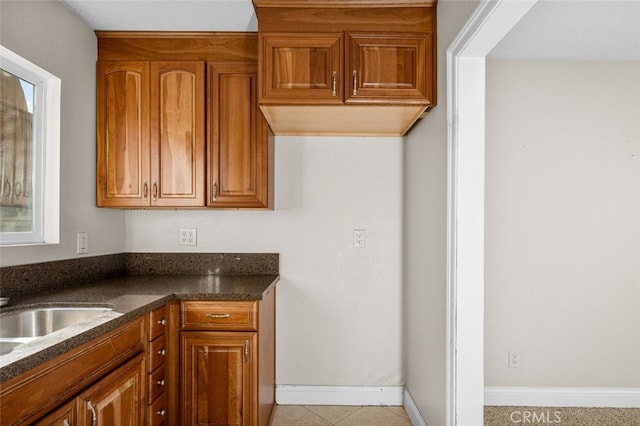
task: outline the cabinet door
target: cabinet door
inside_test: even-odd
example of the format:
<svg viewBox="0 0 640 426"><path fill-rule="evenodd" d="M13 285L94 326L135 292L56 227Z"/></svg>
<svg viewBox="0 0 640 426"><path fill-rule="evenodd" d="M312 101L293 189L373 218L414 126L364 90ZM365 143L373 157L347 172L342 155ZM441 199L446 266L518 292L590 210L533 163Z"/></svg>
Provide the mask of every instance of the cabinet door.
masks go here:
<svg viewBox="0 0 640 426"><path fill-rule="evenodd" d="M395 102L408 103L414 102L423 103L431 97L427 90L427 70L431 70L427 63L427 47L430 43L428 34L412 35L360 35L348 34L347 49L348 64L345 72L349 74L346 97L346 102L387 102L391 100ZM430 66L432 59L428 58Z"/></svg>
<svg viewBox="0 0 640 426"><path fill-rule="evenodd" d="M220 64L212 63L208 65L208 93L209 128L208 151L209 155L208 184L208 206L217 207L256 208L269 207L269 198L271 189L269 185L269 140L267 132L262 128L266 125L257 104L257 65L253 63Z"/></svg>
<svg viewBox="0 0 640 426"><path fill-rule="evenodd" d="M260 103L288 103L321 104L339 104L343 102L343 37L342 33L282 34L272 34L260 35L260 66L261 80Z"/></svg>
<svg viewBox="0 0 640 426"><path fill-rule="evenodd" d="M148 62L99 62L97 68L97 206L129 207L148 206L150 197L149 166L149 68Z"/></svg>
<svg viewBox="0 0 640 426"><path fill-rule="evenodd" d="M257 364L255 360L256 333L208 332L181 332L182 404L182 425L213 425L248 426L255 423L251 418L251 405L257 374Z"/></svg>
<svg viewBox="0 0 640 426"><path fill-rule="evenodd" d="M145 416L145 383L144 379L145 367L145 360L144 355L140 354L104 378L84 392L77 399L77 410L79 414L79 424L83 426L118 426L143 425Z"/></svg>
<svg viewBox="0 0 640 426"><path fill-rule="evenodd" d="M152 180L150 188L152 206L204 206L205 162L205 147L204 143L205 121L204 98L205 94L204 61L168 62L156 61L151 63L151 161L151 172Z"/></svg>
<svg viewBox="0 0 640 426"><path fill-rule="evenodd" d="M74 399L66 404L63 405L34 423L34 425L41 426L72 426L77 424L76 403Z"/></svg>

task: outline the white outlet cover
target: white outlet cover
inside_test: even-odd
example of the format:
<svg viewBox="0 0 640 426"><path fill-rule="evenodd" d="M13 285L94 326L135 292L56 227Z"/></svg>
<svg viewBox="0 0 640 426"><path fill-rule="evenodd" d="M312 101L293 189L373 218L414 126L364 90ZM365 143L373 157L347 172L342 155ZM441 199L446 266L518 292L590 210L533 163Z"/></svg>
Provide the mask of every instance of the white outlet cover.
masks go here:
<svg viewBox="0 0 640 426"><path fill-rule="evenodd" d="M190 228L188 229L179 229L179 240L178 244L181 246L197 246L197 229Z"/></svg>

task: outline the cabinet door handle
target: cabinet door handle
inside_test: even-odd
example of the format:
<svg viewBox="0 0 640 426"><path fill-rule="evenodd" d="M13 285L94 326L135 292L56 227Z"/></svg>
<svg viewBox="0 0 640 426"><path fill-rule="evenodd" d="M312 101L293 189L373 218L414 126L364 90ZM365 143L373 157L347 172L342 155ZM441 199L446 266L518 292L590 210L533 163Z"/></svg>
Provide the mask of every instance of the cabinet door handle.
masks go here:
<svg viewBox="0 0 640 426"><path fill-rule="evenodd" d="M161 356L165 356L166 354L166 349L164 348L162 349L157 351L157 353Z"/></svg>
<svg viewBox="0 0 640 426"><path fill-rule="evenodd" d="M148 195L148 182L145 180L143 184L143 195L144 199L147 199Z"/></svg>
<svg viewBox="0 0 640 426"><path fill-rule="evenodd" d="M158 411L157 410L157 414L160 416L164 417L166 413L167 412L163 409Z"/></svg>
<svg viewBox="0 0 640 426"><path fill-rule="evenodd" d="M358 78L357 74L358 74L357 70L353 70L353 74L352 72L353 78L353 86L352 95L355 96L357 95L357 86Z"/></svg>
<svg viewBox="0 0 640 426"><path fill-rule="evenodd" d="M212 188L212 198L214 202L217 201L218 189L217 182L214 182Z"/></svg>
<svg viewBox="0 0 640 426"><path fill-rule="evenodd" d="M152 186L152 192L153 200L155 201L157 200L158 192L158 187L157 182L154 181L153 185Z"/></svg>
<svg viewBox="0 0 640 426"><path fill-rule="evenodd" d="M92 417L91 424L92 426L96 426L97 420L97 415L95 409L92 404L91 401L87 401L87 406L91 413Z"/></svg>
<svg viewBox="0 0 640 426"><path fill-rule="evenodd" d="M66 419L63 419L62 426L70 426L68 419L64 418Z"/></svg>
<svg viewBox="0 0 640 426"><path fill-rule="evenodd" d="M161 325L165 325L166 324L166 320L164 318L162 319L157 321L157 323Z"/></svg>
<svg viewBox="0 0 640 426"><path fill-rule="evenodd" d="M159 386L163 386L165 385L165 381L166 380L162 379L156 382Z"/></svg>
<svg viewBox="0 0 640 426"><path fill-rule="evenodd" d="M245 361L248 365L249 361L249 340L245 340L244 347L244 351Z"/></svg>
<svg viewBox="0 0 640 426"><path fill-rule="evenodd" d="M337 95L337 72L335 71L333 71L332 76L332 96L336 97Z"/></svg>
<svg viewBox="0 0 640 426"><path fill-rule="evenodd" d="M228 313L223 314L219 314L207 313L204 315L208 318L217 319L228 318L232 315Z"/></svg>

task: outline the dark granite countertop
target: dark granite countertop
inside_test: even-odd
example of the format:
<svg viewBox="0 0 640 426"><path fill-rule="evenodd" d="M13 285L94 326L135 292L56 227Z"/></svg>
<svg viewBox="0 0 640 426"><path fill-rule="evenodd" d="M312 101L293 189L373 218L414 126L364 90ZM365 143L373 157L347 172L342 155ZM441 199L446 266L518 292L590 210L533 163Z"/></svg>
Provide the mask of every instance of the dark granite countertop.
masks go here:
<svg viewBox="0 0 640 426"><path fill-rule="evenodd" d="M0 357L0 383L17 376L37 366L85 343L173 300L249 301L262 299L279 280L278 274L250 275L182 275L128 275L100 280L75 287L61 289L21 299L17 305L3 308L2 313L31 307L88 305L93 306L107 306L114 310L99 315L89 321L57 331L17 347L11 352Z"/></svg>

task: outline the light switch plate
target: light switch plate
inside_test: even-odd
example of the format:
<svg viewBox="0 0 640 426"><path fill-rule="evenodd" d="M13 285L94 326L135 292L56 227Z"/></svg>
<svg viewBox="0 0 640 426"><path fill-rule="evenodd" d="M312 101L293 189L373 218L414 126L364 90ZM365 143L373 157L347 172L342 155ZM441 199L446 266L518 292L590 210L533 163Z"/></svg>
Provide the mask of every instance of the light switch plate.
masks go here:
<svg viewBox="0 0 640 426"><path fill-rule="evenodd" d="M84 254L88 253L88 234L85 232L80 232L78 233L77 234L77 254Z"/></svg>

